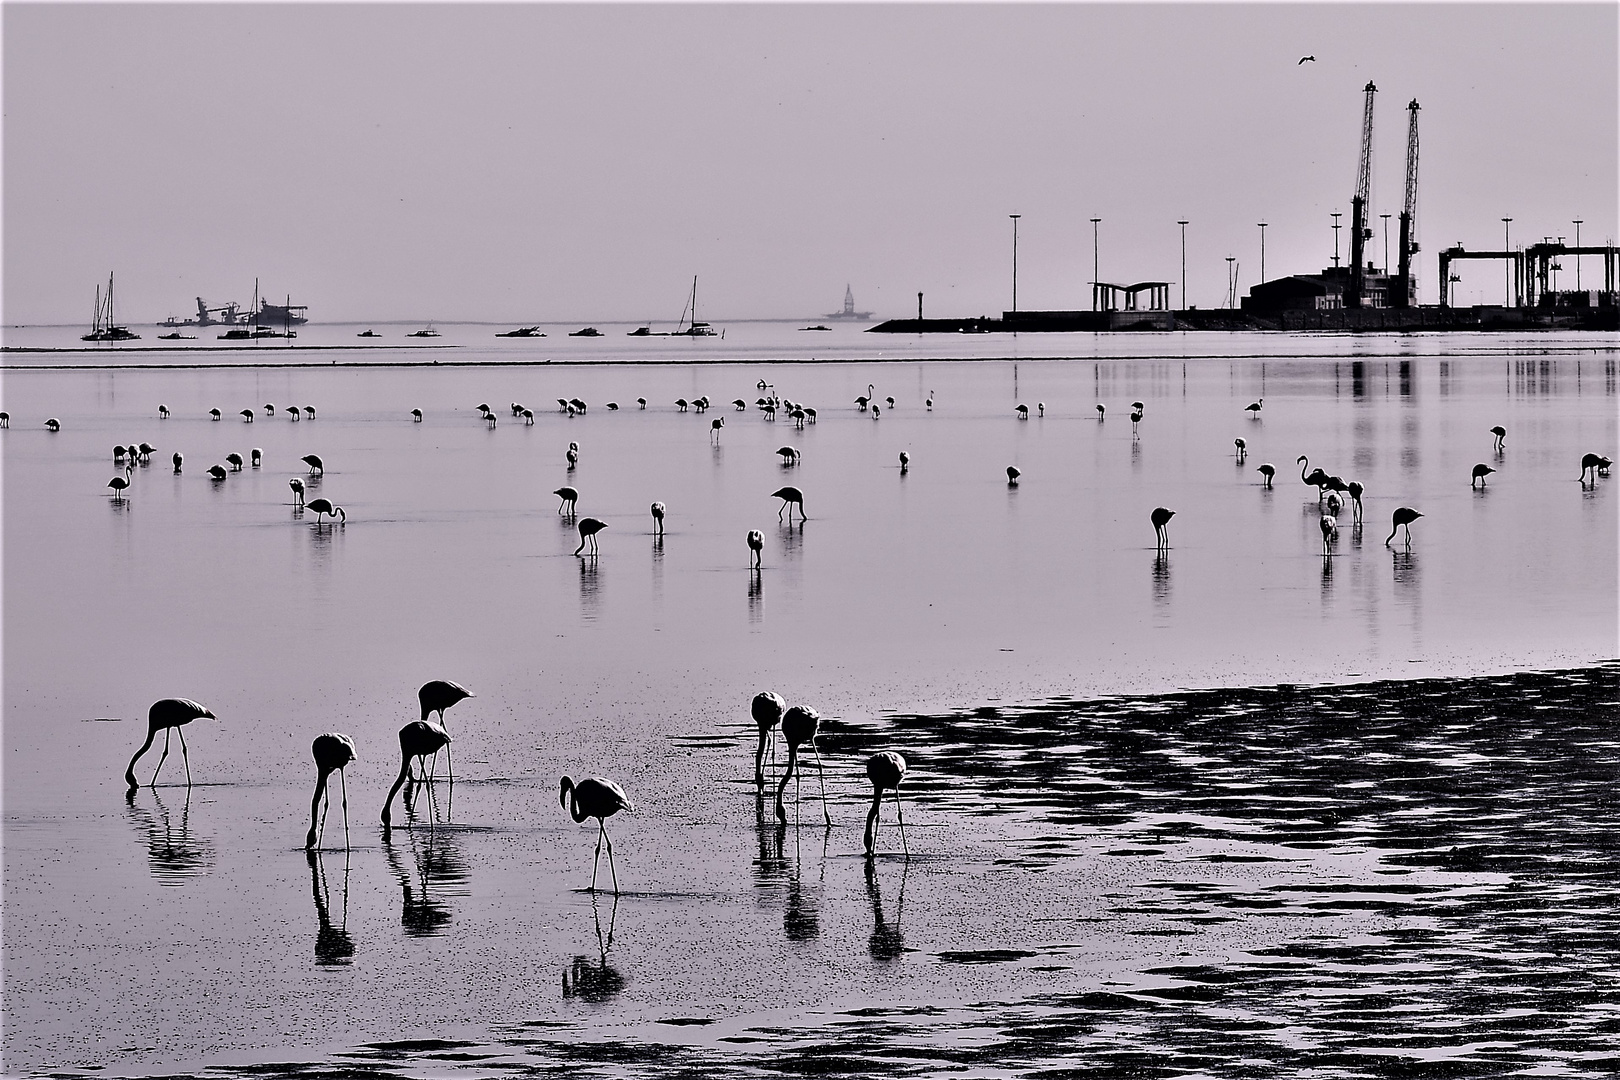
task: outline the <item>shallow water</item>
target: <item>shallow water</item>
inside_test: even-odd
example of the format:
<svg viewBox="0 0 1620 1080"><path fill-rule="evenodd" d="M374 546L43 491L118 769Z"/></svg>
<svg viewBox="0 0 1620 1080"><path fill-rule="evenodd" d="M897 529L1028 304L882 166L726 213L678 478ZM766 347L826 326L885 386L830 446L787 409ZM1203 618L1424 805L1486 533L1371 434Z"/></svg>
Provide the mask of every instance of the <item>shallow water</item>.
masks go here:
<svg viewBox="0 0 1620 1080"><path fill-rule="evenodd" d="M1612 852L1588 853L1612 808L1576 783L1581 765L1612 750L1613 673L1455 684L1441 707L1405 685L1079 704L1105 695L1580 666L1615 657L1617 527L1609 483L1577 484L1579 455L1617 443L1613 355L946 363L8 371L4 374L5 698L6 1071L95 1065L136 1074L293 1059L327 1071L386 1067L364 1044L420 1037L411 1076L474 1060L474 1073L577 1066L581 1040L630 1071L766 1070L870 1052L989 1070L983 1046L1025 1046L994 1061L1014 1072L1095 1062L1094 1038L1194 1073L1245 1074L1225 1047L1260 1011L1287 1031L1243 1052L1284 1071L1336 1046L1327 1076L1384 1068L1350 1059L1372 1030L1355 1003L1416 1010L1513 960L1539 971L1525 999L1576 1001L1554 947L1521 956L1498 906L1531 883L1556 910L1533 925L1593 950L1614 887ZM747 699L765 686L821 708L834 829L779 830L755 816ZM416 805L417 826L382 838L375 821L419 683L455 678L479 693L450 712L457 781ZM611 822L623 898L585 894L593 837L555 807L557 775L612 775L639 804ZM348 771L352 850L305 858L312 736L330 729L354 735L361 757ZM150 701L175 694L201 699L221 717L187 728L194 788L171 755L158 786L125 802L121 777ZM859 855L866 751L887 744L908 754L908 861L885 854L869 879ZM1366 486L1366 524L1322 558L1317 499L1292 462L1300 454ZM762 380L821 411L803 430L725 405ZM549 491L566 482L609 527L590 561ZM1608 1021L1595 1003L1557 1014L1572 1071ZM123 504L106 496L113 442L156 444ZM294 511L286 481L293 475L349 511L339 528ZM1387 1042L1396 1057L1457 1052L1481 1027L1467 1018L1424 1043ZM803 487L810 521L779 526L771 490ZM1410 549L1382 544L1396 505L1422 509ZM253 446L267 463L213 484L206 466ZM875 420L849 403L871 383L897 404ZM1146 517L1156 504L1177 509L1163 558ZM1307 1015L1277 999L1306 979L1323 1000ZM1403 851L1477 851L1462 863L1402 863ZM1516 740L1468 719L1496 698ZM263 403L316 405L316 420L266 419ZM743 534L765 532L764 569L750 574ZM1409 958L1363 971L1366 941ZM670 506L661 543L645 510L654 498ZM1475 461L1496 467L1483 493L1466 486ZM672 406L706 392L718 404L702 416ZM1529 814L1546 856L1519 853ZM1391 905L1415 935L1388 945ZM584 417L556 412L557 396L592 402ZM297 460L313 451L328 465L318 481ZM1613 970L1611 942L1581 971ZM535 408L534 426L509 417L510 400ZM1260 461L1279 465L1275 489L1258 485ZM1499 459L1486 428L1510 431ZM1133 439L1128 402L1147 408Z"/></svg>

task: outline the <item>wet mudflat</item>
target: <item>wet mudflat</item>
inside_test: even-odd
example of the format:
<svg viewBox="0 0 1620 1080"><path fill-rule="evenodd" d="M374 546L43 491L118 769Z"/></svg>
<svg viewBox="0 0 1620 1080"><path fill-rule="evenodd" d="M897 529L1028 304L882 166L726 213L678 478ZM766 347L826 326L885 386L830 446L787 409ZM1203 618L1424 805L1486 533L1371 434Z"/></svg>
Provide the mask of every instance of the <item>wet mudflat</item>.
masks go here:
<svg viewBox="0 0 1620 1080"><path fill-rule="evenodd" d="M1614 360L1487 358L1346 361L1284 355L1271 360L580 367L565 370L7 371L5 383L5 987L7 1072L220 1073L401 1074L862 1072L875 1054L911 1072L1326 1075L1549 1070L1612 1074L1613 801L1616 520L1609 481L1577 483L1580 453L1616 445ZM819 708L832 829L824 829L813 767L784 829L753 787L748 698L765 687ZM420 788L386 836L376 823L419 684L457 678L479 694L449 712L457 781ZM191 789L173 752L156 787L125 798L121 776L157 697L199 698L220 716L188 726ZM623 895L586 893L595 834L556 805L561 774L614 777L638 804L609 822ZM334 802L320 855L305 856L315 734L352 734L349 854ZM861 857L866 754L883 747L906 754L906 860L889 808L873 864ZM1293 472L1298 454L1366 485L1367 519L1322 556L1317 494ZM805 429L728 406L762 379L820 412ZM106 494L112 444L147 441L159 449L118 504ZM564 483L609 527L593 560L550 492ZM348 509L341 527L293 507L288 478ZM770 491L802 487L810 521L779 524ZM1382 543L1397 505L1422 508L1411 547ZM211 482L206 466L256 446L266 464ZM1156 552L1148 511L1173 506L1169 552ZM876 419L851 404L868 386L897 403ZM317 406L313 420L266 419L264 403ZM747 529L764 531L763 569L748 570ZM653 498L670 507L661 540L646 513ZM1474 462L1496 467L1484 491L1467 486ZM705 393L717 404L701 416L673 404ZM554 402L574 395L592 406L571 419ZM1500 457L1486 429L1509 429Z"/></svg>

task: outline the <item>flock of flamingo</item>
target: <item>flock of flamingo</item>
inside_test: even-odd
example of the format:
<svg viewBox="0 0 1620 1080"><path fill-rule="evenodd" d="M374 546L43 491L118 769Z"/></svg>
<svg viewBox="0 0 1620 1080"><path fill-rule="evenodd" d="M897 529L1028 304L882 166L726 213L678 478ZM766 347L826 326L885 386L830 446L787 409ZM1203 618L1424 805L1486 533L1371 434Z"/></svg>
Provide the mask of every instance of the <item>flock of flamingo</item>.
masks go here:
<svg viewBox="0 0 1620 1080"><path fill-rule="evenodd" d="M453 740L445 725L445 711L475 693L453 680L432 680L419 687L420 718L403 726L398 734L402 766L386 796L379 819L385 831L391 828L394 797L405 787L407 808L416 785L435 783L437 753L445 751L447 783L455 782L449 754ZM755 758L755 783L762 797L766 786L766 755L769 750L774 771L776 731L787 744L787 761L774 790L777 819L786 824L785 792L790 780L795 782L795 805L798 801L799 754L807 743L816 761L825 825L832 825L816 740L820 724L820 713L808 706L788 707L781 695L768 691L755 695L750 712L759 732ZM634 811L635 805L618 782L599 776L578 781L564 774L560 782L560 803L577 824L596 818L598 829L590 891L595 892L601 854L606 846L615 896L620 892L606 819L622 811ZM338 773L346 850L350 843L345 768L359 756L355 741L348 734L329 732L314 737L311 749L317 772L304 848L315 851L323 844L325 819L330 805L329 778ZM134 766L152 748L160 731L164 735L161 754L148 785L154 788L174 738L178 738L189 788L192 782L183 727L200 718L218 719L209 708L191 699L169 698L157 701L149 708L147 737L130 760L124 777L131 796L141 787ZM874 792L864 831L864 846L868 859L875 856L878 822L884 792L892 792L905 855L909 857L898 789L908 769L901 753L882 750L869 756L864 769Z"/></svg>

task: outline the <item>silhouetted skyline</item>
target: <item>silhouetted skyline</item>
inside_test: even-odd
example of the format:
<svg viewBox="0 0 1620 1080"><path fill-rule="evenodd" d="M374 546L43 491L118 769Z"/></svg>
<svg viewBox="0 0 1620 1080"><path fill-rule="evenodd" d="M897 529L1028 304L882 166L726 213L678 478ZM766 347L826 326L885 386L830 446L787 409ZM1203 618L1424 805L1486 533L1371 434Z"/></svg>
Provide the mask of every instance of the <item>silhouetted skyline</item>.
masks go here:
<svg viewBox="0 0 1620 1080"><path fill-rule="evenodd" d="M5 6L5 322L88 321L95 285L117 272L120 318L138 322L194 314L195 296L248 303L256 276L267 296L309 305L313 319L677 319L696 274L704 318L799 317L838 310L846 283L877 317L910 315L922 290L932 315L991 315L1011 305L1011 213L1019 213L1019 305L1025 309L1089 307L1094 216L1103 281L1179 280L1181 219L1187 219L1187 301L1212 308L1225 300L1226 256L1237 257L1243 291L1259 278L1259 221L1266 221L1267 275L1314 272L1332 259L1331 211L1349 211L1364 83L1378 84L1371 258L1383 262L1382 212L1400 212L1407 101L1421 101L1420 303L1435 302L1435 254L1444 246L1499 247L1508 215L1514 244L1581 231L1589 245L1616 237L1617 15L1613 5L723 5L9 5ZM1465 266L1456 301L1500 300L1500 267Z"/></svg>

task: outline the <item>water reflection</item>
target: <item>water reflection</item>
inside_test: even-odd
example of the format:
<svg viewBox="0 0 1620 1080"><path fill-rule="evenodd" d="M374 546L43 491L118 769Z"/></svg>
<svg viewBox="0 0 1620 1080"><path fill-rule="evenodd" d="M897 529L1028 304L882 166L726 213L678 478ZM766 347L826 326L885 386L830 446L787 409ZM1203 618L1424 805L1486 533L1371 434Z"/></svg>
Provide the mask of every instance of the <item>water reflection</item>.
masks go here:
<svg viewBox="0 0 1620 1080"><path fill-rule="evenodd" d="M1409 548L1392 548L1393 568L1393 579L1396 586L1404 588L1415 587L1418 583L1419 559Z"/></svg>
<svg viewBox="0 0 1620 1080"><path fill-rule="evenodd" d="M564 999L579 997L592 1005L610 1001L627 986L629 979L608 962L607 955L612 946L618 898L613 898L607 934L604 939L597 897L593 892L591 900L599 949L596 959L581 955L575 956L569 966L564 969L562 981Z"/></svg>
<svg viewBox="0 0 1620 1080"><path fill-rule="evenodd" d="M1153 600L1156 606L1161 607L1167 606L1171 598L1170 564L1167 550L1157 549L1152 564L1151 575Z"/></svg>
<svg viewBox="0 0 1620 1080"><path fill-rule="evenodd" d="M330 889L325 871L323 857L320 852L312 850L305 852L311 872L311 886L319 924L315 946L316 963L324 966L345 965L352 962L355 947L346 927L350 865L346 852L342 869L341 902L340 914L336 926L332 922Z"/></svg>
<svg viewBox="0 0 1620 1080"><path fill-rule="evenodd" d="M151 872L160 885L183 886L189 879L209 874L214 864L214 844L206 838L192 835L189 820L191 790L188 785L177 819L154 787L126 792L126 805L129 818L143 833ZM137 805L136 799L143 792L150 796L154 805L151 810Z"/></svg>
<svg viewBox="0 0 1620 1080"><path fill-rule="evenodd" d="M779 541L782 546L784 557L792 557L797 555L803 536L804 520L800 519L797 523L789 522L779 524L778 533Z"/></svg>
<svg viewBox="0 0 1620 1080"><path fill-rule="evenodd" d="M820 936L820 891L825 875L830 829L824 831L818 883L808 891L803 880L803 858L799 831L795 831L795 855L790 867L787 895L783 915L784 934L789 941L809 941Z"/></svg>
<svg viewBox="0 0 1620 1080"><path fill-rule="evenodd" d="M752 567L749 573L748 596L748 616L751 624L757 624L761 622L763 617L763 606L762 573L760 568Z"/></svg>
<svg viewBox="0 0 1620 1080"><path fill-rule="evenodd" d="M437 936L453 916L444 898L453 895L465 895L470 876L468 866L451 831L443 829L407 831L405 845L395 845L390 830L384 830L383 848L390 867L401 886L403 895L401 922L407 934L414 937Z"/></svg>
<svg viewBox="0 0 1620 1080"><path fill-rule="evenodd" d="M584 555L579 559L580 579L580 597L581 617L587 621L596 621L600 612L600 595L602 579L599 574L599 557L593 553Z"/></svg>
<svg viewBox="0 0 1620 1080"><path fill-rule="evenodd" d="M756 897L760 906L767 907L772 905L774 894L785 883L787 867L784 851L787 824L766 813L766 804L763 789L756 789L756 833L758 852L752 867L757 891Z"/></svg>
<svg viewBox="0 0 1620 1080"><path fill-rule="evenodd" d="M868 857L865 863L865 873L867 892L873 911L874 925L869 940L869 952L873 959L886 962L898 959L905 950L901 925L906 877L909 867L909 861L902 863L898 897L892 922L885 917L881 895L881 888L877 873L877 860Z"/></svg>

